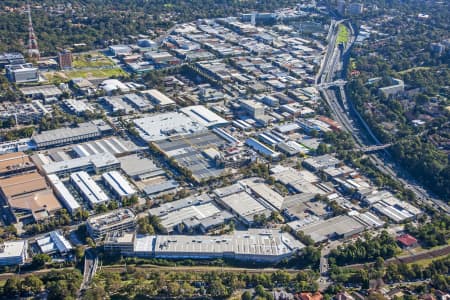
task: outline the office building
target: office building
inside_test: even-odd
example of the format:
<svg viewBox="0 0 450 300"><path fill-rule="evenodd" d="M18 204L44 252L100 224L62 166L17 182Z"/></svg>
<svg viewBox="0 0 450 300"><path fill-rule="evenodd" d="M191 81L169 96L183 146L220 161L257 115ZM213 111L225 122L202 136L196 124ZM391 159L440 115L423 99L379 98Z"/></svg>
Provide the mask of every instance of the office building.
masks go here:
<svg viewBox="0 0 450 300"><path fill-rule="evenodd" d="M17 83L22 83L35 82L39 81L38 68L34 67L31 63L27 63L25 64L12 65L8 65L4 68L6 68L6 75L8 79L12 82Z"/></svg>
<svg viewBox="0 0 450 300"><path fill-rule="evenodd" d="M118 210L107 212L107 213L98 215L88 218L87 223L87 229L89 234L96 240L101 239L111 232L122 231L128 231L134 229L136 224L136 217L134 213L129 209L118 209Z"/></svg>
<svg viewBox="0 0 450 300"><path fill-rule="evenodd" d="M69 254L73 248L69 241L58 231L52 231L46 235L36 240L36 244L37 244L41 252L49 255L53 255L57 254L63 256Z"/></svg>
<svg viewBox="0 0 450 300"><path fill-rule="evenodd" d="M20 265L24 264L28 257L27 251L28 251L28 240L18 240L16 241L11 241L3 242L0 246L0 265L3 266L16 265Z"/></svg>
<svg viewBox="0 0 450 300"><path fill-rule="evenodd" d="M259 118L263 116L264 114L264 105L261 103L254 100L242 100L240 103L240 107L249 115L254 118Z"/></svg>

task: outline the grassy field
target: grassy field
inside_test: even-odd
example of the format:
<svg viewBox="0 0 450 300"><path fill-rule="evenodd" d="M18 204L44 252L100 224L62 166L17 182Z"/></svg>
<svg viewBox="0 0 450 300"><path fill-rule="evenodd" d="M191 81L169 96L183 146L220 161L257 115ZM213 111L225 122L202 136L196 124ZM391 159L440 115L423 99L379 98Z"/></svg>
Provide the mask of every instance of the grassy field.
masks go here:
<svg viewBox="0 0 450 300"><path fill-rule="evenodd" d="M415 71L424 70L428 70L432 68L429 67L416 67L408 69L398 72L398 74L404 74Z"/></svg>
<svg viewBox="0 0 450 300"><path fill-rule="evenodd" d="M128 74L120 68L116 68L106 69L82 70L59 71L53 72L48 72L43 74L49 82L56 84L69 81L74 78L98 79L105 78L109 78L114 76L117 77L122 76L127 78Z"/></svg>
<svg viewBox="0 0 450 300"><path fill-rule="evenodd" d="M438 260L443 259L448 256L446 255L442 255L444 256L433 257L435 258L430 258L419 260L415 262L410 264L410 265L415 264L417 264L423 267L425 267L429 266L432 262Z"/></svg>
<svg viewBox="0 0 450 300"><path fill-rule="evenodd" d="M338 35L336 42L339 44L340 43L346 43L348 41L349 35L348 30L346 26L342 24L339 24Z"/></svg>
<svg viewBox="0 0 450 300"><path fill-rule="evenodd" d="M101 53L97 52L98 53L86 53L75 55L74 54L73 61L73 67L76 68L96 68L101 67L114 66L115 64L113 61Z"/></svg>

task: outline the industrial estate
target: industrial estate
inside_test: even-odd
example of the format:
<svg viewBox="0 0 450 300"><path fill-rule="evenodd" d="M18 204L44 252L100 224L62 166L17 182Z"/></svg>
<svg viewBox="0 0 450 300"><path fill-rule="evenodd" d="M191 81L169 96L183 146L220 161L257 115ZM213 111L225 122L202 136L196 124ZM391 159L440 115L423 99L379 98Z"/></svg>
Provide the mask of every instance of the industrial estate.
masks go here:
<svg viewBox="0 0 450 300"><path fill-rule="evenodd" d="M217 266L219 260L222 268L247 268L255 272L299 272L304 269L316 271L308 288L278 285L278 290L264 285L263 292L250 283L236 290L258 295L270 292L275 299L323 299L326 293L339 299L376 299L356 280L353 286L348 282L358 271L346 274L347 282L337 276L343 265L358 264L358 268L377 268L366 278L372 290L394 300L393 292L401 288L393 278L380 293L380 275L393 264L424 259L446 258L447 285L432 285L442 299L449 299L448 254L450 237L447 200L431 195L417 183L404 176L390 160L389 148L394 144L368 141L373 133L346 97L346 71L352 47L383 36L381 28L358 27L364 14L376 9L376 5L337 0L320 3L308 1L272 12L253 12L176 24L160 35L143 34L126 43L111 43L102 49L79 50L75 47L60 49L57 56L47 56L39 51L37 35L33 28L33 10L43 9L29 4L24 10L29 26L29 39L25 56L20 51L0 53L0 66L10 88L21 100L1 100L0 105L1 134L0 151L0 189L2 233L0 251L0 265L8 280L18 274L33 274L36 270L80 266L84 277L79 291L69 299L88 297L108 269L149 264L167 266L190 266L197 272L196 266ZM443 236L435 246L428 249L421 228L435 220L442 223ZM392 247L377 254L343 261L347 250L376 241L375 248ZM379 88L380 97L388 99L409 89L403 80L392 77L387 85ZM210 291L210 286L194 286L193 295L206 298L225 298ZM47 288L26 295L54 299ZM170 291L160 297L189 298L188 294L171 295ZM423 277L421 283L430 284L430 278ZM94 299L111 299L105 295Z"/></svg>

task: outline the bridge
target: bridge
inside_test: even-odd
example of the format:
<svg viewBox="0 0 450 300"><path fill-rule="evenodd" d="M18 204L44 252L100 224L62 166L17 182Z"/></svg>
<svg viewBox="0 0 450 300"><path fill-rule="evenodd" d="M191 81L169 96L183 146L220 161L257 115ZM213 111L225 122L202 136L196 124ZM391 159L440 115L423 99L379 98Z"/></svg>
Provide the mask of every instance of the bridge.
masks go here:
<svg viewBox="0 0 450 300"><path fill-rule="evenodd" d="M383 150L392 146L393 144L391 143L387 143L389 144L376 145L368 146L360 148L361 151L365 153L375 152L378 151Z"/></svg>
<svg viewBox="0 0 450 300"><path fill-rule="evenodd" d="M317 85L317 87L326 88L328 88L334 86L342 87L346 85L347 81L340 79L332 82L322 83Z"/></svg>

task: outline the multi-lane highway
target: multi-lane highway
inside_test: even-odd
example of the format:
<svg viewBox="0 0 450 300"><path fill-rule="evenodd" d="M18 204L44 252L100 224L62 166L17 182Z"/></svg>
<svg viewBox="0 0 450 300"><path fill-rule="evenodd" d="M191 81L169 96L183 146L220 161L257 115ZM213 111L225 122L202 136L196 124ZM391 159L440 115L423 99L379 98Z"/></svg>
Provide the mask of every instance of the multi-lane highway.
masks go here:
<svg viewBox="0 0 450 300"><path fill-rule="evenodd" d="M328 36L328 46L326 52L316 79L316 86L321 93L325 101L329 106L336 121L340 123L343 128L351 134L359 149L376 148L384 148L382 144L375 135L365 121L347 98L344 88L345 83L345 78L343 78L344 58L349 55L352 46L356 39L355 30L351 24L342 20L337 22L332 22ZM382 149L382 154L367 154L370 159L380 171L396 179L406 187L414 192L418 200L433 207L444 211L450 214L450 209L448 205L442 201L433 197L425 190L413 180L400 167L395 165L386 149ZM344 47L340 47L336 44L338 32L339 24L345 24L349 32L349 37L348 41ZM337 91L330 87L338 87L340 102L337 96ZM364 130L364 134L360 129L361 125Z"/></svg>

